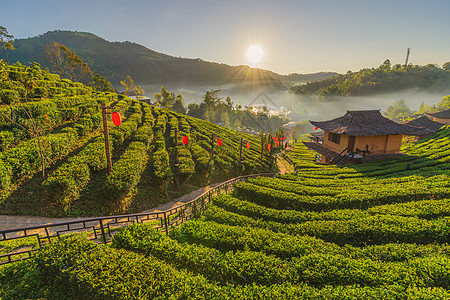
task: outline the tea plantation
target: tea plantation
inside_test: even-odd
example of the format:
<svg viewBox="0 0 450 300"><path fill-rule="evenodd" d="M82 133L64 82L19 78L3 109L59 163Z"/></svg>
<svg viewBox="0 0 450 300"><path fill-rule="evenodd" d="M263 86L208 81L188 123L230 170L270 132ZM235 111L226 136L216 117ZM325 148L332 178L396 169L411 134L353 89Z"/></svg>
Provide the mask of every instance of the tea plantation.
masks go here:
<svg viewBox="0 0 450 300"><path fill-rule="evenodd" d="M169 236L154 230L151 224L134 224L120 230L114 237L111 245L106 246L93 243L81 236L73 236L52 244L39 251L34 259L0 268L1 293L5 299L33 298L64 299L450 299L450 248L449 244L450 226L450 129L445 127L429 138L404 147L403 151L410 155L391 160L344 167L315 164L311 152L299 143L288 154L295 163L296 172L280 175L275 178L258 178L236 184L234 192L215 197L208 210L200 218L187 222L170 232Z"/></svg>
<svg viewBox="0 0 450 300"><path fill-rule="evenodd" d="M342 167L314 163L312 153L299 143L287 153L294 162L295 172L279 175L275 178L260 177L236 184L233 192L216 196L201 217L184 223L167 234L155 230L152 224L133 224L119 230L108 245L94 243L81 234L72 235L44 246L32 259L0 266L0 299L450 299L450 129L448 125L429 138L404 147L402 151L409 154L392 160ZM152 207L192 188L233 176L271 170L271 162L266 150L261 164L261 143L260 138L235 132L219 126L112 93L102 93L34 67L2 65L0 88L0 213L54 215L99 215L131 211ZM110 129L113 171L107 172L100 108L102 102L122 115L122 125ZM243 162L239 162L240 138L251 144L249 149L243 148ZM13 249L17 245L0 241L0 251ZM178 155L179 169L175 168L175 151ZM216 141L218 137L224 142L220 147ZM188 145L183 144L183 136L187 137Z"/></svg>
<svg viewBox="0 0 450 300"><path fill-rule="evenodd" d="M266 150L261 161L261 141L259 137L239 133L211 123L183 115L117 94L97 92L92 88L41 70L39 66L26 67L19 64L11 66L3 63L0 67L0 214L17 214L51 216L93 216L141 211L158 205L199 187L239 175L270 171L272 164ZM113 170L108 174L107 169L101 110L102 102L110 107L109 112L119 112L123 123L117 127L113 126L110 115L109 122ZM250 149L243 147L241 164L239 160L241 138L250 145ZM187 146L182 143L183 135L188 141ZM176 168L176 152L178 152L178 168ZM214 159L210 156L214 145ZM217 139L221 139L222 145L217 145Z"/></svg>

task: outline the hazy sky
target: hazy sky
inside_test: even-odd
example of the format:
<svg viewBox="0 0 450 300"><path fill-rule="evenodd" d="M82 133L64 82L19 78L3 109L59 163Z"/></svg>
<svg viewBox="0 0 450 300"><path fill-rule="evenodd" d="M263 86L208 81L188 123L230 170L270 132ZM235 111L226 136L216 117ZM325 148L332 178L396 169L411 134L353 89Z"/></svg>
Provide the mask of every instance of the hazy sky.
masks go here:
<svg viewBox="0 0 450 300"><path fill-rule="evenodd" d="M172 0L151 1L137 0L81 0L73 1L57 0L0 0L0 25L5 27L17 38L31 37L53 30L67 30L91 32L110 41L129 41L138 43L156 51L179 57L196 58L233 65L247 64L246 51L251 44L260 44L264 51L264 57L258 67L283 74L294 73L309 73L321 71L334 71L343 73L349 70L356 71L362 68L379 66L388 57L393 64L404 63L407 47L411 48L410 62L416 64L434 63L440 65L450 60L450 0L444 0L342 0L256 1Z"/></svg>

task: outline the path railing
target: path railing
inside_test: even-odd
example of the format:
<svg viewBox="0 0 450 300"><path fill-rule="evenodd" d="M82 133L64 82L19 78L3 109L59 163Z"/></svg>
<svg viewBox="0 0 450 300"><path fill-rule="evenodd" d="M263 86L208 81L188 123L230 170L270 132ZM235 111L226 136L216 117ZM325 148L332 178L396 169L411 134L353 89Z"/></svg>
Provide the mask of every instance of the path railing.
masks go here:
<svg viewBox="0 0 450 300"><path fill-rule="evenodd" d="M224 182L197 197L190 201L164 211L99 217L67 222L12 229L4 230L0 231L0 251L4 248L12 247L9 252L0 256L0 265L11 263L17 261L28 259L33 256L33 252L39 249L44 245L61 238L64 234L79 233L84 232L90 239L105 244L110 242L115 232L120 228L133 223L142 223L153 222L156 229L166 232L167 235L171 229L180 225L187 220L194 218L204 211L213 196L223 193L231 192L234 188L234 184L259 176L270 177L275 177L276 173L263 173L237 177ZM21 245L15 248L10 246L15 244Z"/></svg>

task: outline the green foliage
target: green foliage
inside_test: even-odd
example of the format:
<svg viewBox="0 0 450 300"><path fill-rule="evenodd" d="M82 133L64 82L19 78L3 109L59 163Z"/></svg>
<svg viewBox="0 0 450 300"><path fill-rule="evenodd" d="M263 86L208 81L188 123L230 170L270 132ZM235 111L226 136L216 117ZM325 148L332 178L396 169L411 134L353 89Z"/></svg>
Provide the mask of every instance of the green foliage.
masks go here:
<svg viewBox="0 0 450 300"><path fill-rule="evenodd" d="M388 118L392 119L406 117L412 115L412 112L407 105L405 99L400 99L402 100L395 101L392 105L388 107L384 113L384 115Z"/></svg>
<svg viewBox="0 0 450 300"><path fill-rule="evenodd" d="M398 65L392 67L386 62L378 68L364 69L354 73L350 72L317 82L310 82L304 85L293 86L290 90L296 94L302 95L337 96L356 96L369 95L413 88L420 88L428 90L444 89L450 83L450 73L446 71L446 66L440 68L435 65L429 64L424 66L414 65L409 65L405 67Z"/></svg>
<svg viewBox="0 0 450 300"><path fill-rule="evenodd" d="M116 199L120 199L136 186L140 178L148 159L147 151L147 145L141 142L134 142L129 145L124 153L114 165L112 171L108 176L105 186L105 189L111 198Z"/></svg>
<svg viewBox="0 0 450 300"><path fill-rule="evenodd" d="M46 192L46 194L49 200L63 208L68 208L72 201L72 199L77 197L82 189L86 186L90 178L89 166L85 164L80 164L77 162L71 162L63 165L54 172L43 182L43 186Z"/></svg>

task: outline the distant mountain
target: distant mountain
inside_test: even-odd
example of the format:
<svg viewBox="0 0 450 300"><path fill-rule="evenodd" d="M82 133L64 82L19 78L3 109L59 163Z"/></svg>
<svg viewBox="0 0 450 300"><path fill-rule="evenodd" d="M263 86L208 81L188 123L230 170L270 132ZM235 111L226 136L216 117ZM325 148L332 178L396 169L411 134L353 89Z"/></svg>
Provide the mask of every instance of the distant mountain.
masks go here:
<svg viewBox="0 0 450 300"><path fill-rule="evenodd" d="M241 85L246 89L257 89L264 88L268 90L286 89L281 81L291 81L289 75L280 75L273 72L244 66L234 66L204 61L200 59L190 59L175 57L154 51L136 43L128 42L110 42L91 33L66 31L51 31L39 36L23 39L16 39L15 44L16 50L8 52L8 58L11 63L18 61L25 65L31 61L36 61L44 67L50 67L49 63L44 54L46 45L51 41L55 41L66 46L90 66L93 72L105 76L114 85L118 87L121 81L128 75L132 76L133 80L141 85L152 84L163 84L194 85L198 86L234 84ZM319 77L323 75L327 78L333 77L334 73L319 73ZM314 79L318 74L296 75Z"/></svg>

